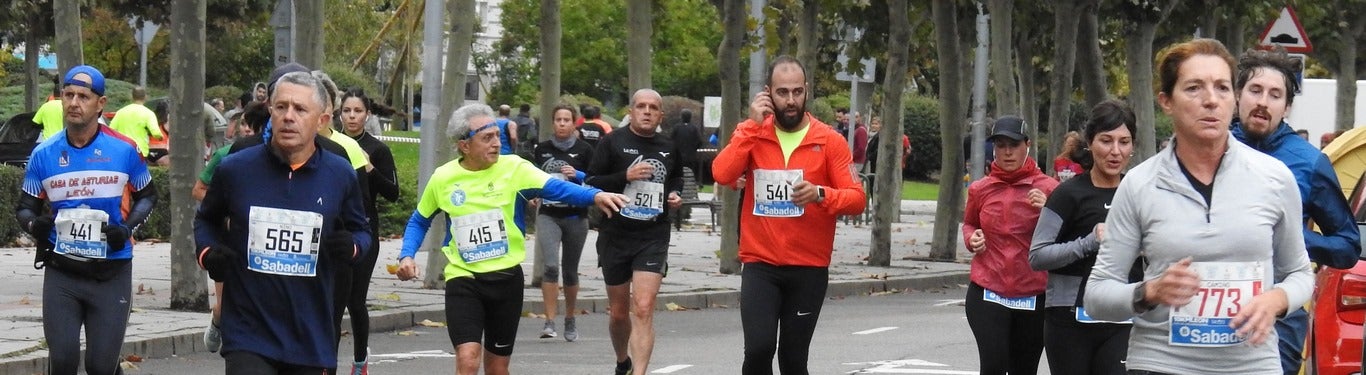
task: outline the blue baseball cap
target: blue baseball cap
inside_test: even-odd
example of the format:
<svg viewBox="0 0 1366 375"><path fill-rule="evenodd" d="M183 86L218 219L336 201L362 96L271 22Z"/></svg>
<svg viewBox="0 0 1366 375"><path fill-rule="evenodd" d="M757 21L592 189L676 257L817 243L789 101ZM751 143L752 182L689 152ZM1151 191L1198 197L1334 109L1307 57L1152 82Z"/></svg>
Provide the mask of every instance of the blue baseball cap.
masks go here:
<svg viewBox="0 0 1366 375"><path fill-rule="evenodd" d="M104 77L100 71L93 67L88 65L79 65L68 70L65 76L63 86L71 85L75 85L88 88L98 95L103 96L105 92L105 86ZM76 79L76 75L84 74L89 77L89 82L87 82Z"/></svg>

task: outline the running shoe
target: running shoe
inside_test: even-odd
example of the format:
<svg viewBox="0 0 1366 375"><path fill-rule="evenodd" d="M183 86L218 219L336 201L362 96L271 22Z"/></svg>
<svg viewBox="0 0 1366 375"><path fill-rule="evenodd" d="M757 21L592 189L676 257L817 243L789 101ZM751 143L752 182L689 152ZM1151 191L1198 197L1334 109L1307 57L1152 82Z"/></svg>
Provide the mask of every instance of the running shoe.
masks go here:
<svg viewBox="0 0 1366 375"><path fill-rule="evenodd" d="M209 352L214 353L218 352L222 346L222 337L220 329L212 322L206 327L203 337L203 341Z"/></svg>
<svg viewBox="0 0 1366 375"><path fill-rule="evenodd" d="M567 342L573 342L577 340L578 336L576 326L576 320L573 316L569 316L565 318L564 327L565 325L564 337Z"/></svg>
<svg viewBox="0 0 1366 375"><path fill-rule="evenodd" d="M362 360L357 362L353 362L352 375L368 375L368 356L370 352L369 348L367 348L366 358Z"/></svg>
<svg viewBox="0 0 1366 375"><path fill-rule="evenodd" d="M632 369L632 360L628 357L624 362L620 362L616 364L614 371L614 375L631 375Z"/></svg>
<svg viewBox="0 0 1366 375"><path fill-rule="evenodd" d="M557 337L554 320L545 321L543 330L541 332L540 338L544 339Z"/></svg>

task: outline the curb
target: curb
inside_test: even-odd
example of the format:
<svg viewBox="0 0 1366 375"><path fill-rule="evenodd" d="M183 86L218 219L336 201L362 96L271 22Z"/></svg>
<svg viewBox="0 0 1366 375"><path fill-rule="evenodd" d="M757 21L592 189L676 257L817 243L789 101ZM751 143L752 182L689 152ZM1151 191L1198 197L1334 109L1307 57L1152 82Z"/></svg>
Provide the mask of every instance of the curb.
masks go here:
<svg viewBox="0 0 1366 375"><path fill-rule="evenodd" d="M929 289L968 283L969 275L967 271L947 271L938 274L900 278L831 281L827 290L826 298L851 296L906 289ZM143 358L152 359L207 352L202 340L202 327L187 331L183 330L166 336L129 340L123 344L121 351L124 355L135 354ZM414 327L424 320L445 321L444 305L427 304L371 312L371 332L383 332ZM664 294L657 297L656 311L666 310L665 306L671 303L691 309L712 308L732 308L740 306L740 290L720 290ZM45 374L47 370L47 350L40 350L31 353L9 358L0 359L0 374ZM605 297L579 299L577 308L595 313L606 312L608 304ZM543 311L540 298L524 300L523 311ZM342 324L348 327L349 317Z"/></svg>

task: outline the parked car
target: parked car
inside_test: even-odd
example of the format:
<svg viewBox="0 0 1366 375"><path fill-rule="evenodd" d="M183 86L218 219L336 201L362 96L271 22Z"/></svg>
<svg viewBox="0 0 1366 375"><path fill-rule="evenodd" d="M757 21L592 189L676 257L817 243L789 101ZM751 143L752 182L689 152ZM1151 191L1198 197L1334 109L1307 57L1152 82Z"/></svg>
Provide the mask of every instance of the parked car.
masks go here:
<svg viewBox="0 0 1366 375"><path fill-rule="evenodd" d="M42 128L32 121L34 113L28 112L13 116L0 125L0 164L12 165L22 168L26 167L31 152L36 147L36 143L42 132Z"/></svg>
<svg viewBox="0 0 1366 375"><path fill-rule="evenodd" d="M1305 348L1306 354L1304 373L1314 375L1333 375L1362 374L1363 340L1363 326L1366 322L1366 262L1358 262L1356 266L1347 270L1342 270L1324 267L1317 272L1309 332ZM1366 192L1366 147L1366 128L1356 128L1341 135L1331 144L1322 150L1331 160L1360 229L1366 234L1366 207L1361 198Z"/></svg>

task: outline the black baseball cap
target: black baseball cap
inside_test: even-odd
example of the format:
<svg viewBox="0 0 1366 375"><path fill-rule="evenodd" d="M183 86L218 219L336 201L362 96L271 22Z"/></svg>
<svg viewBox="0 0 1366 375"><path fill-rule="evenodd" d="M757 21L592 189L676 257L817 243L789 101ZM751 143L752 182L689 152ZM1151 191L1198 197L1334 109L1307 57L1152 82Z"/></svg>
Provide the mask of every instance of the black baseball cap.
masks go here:
<svg viewBox="0 0 1366 375"><path fill-rule="evenodd" d="M1007 137L1016 141L1021 141L1028 140L1027 129L1027 123L1021 118L1017 116L1004 116L997 119L993 126L993 133L987 138L990 140L996 137L1001 136Z"/></svg>

